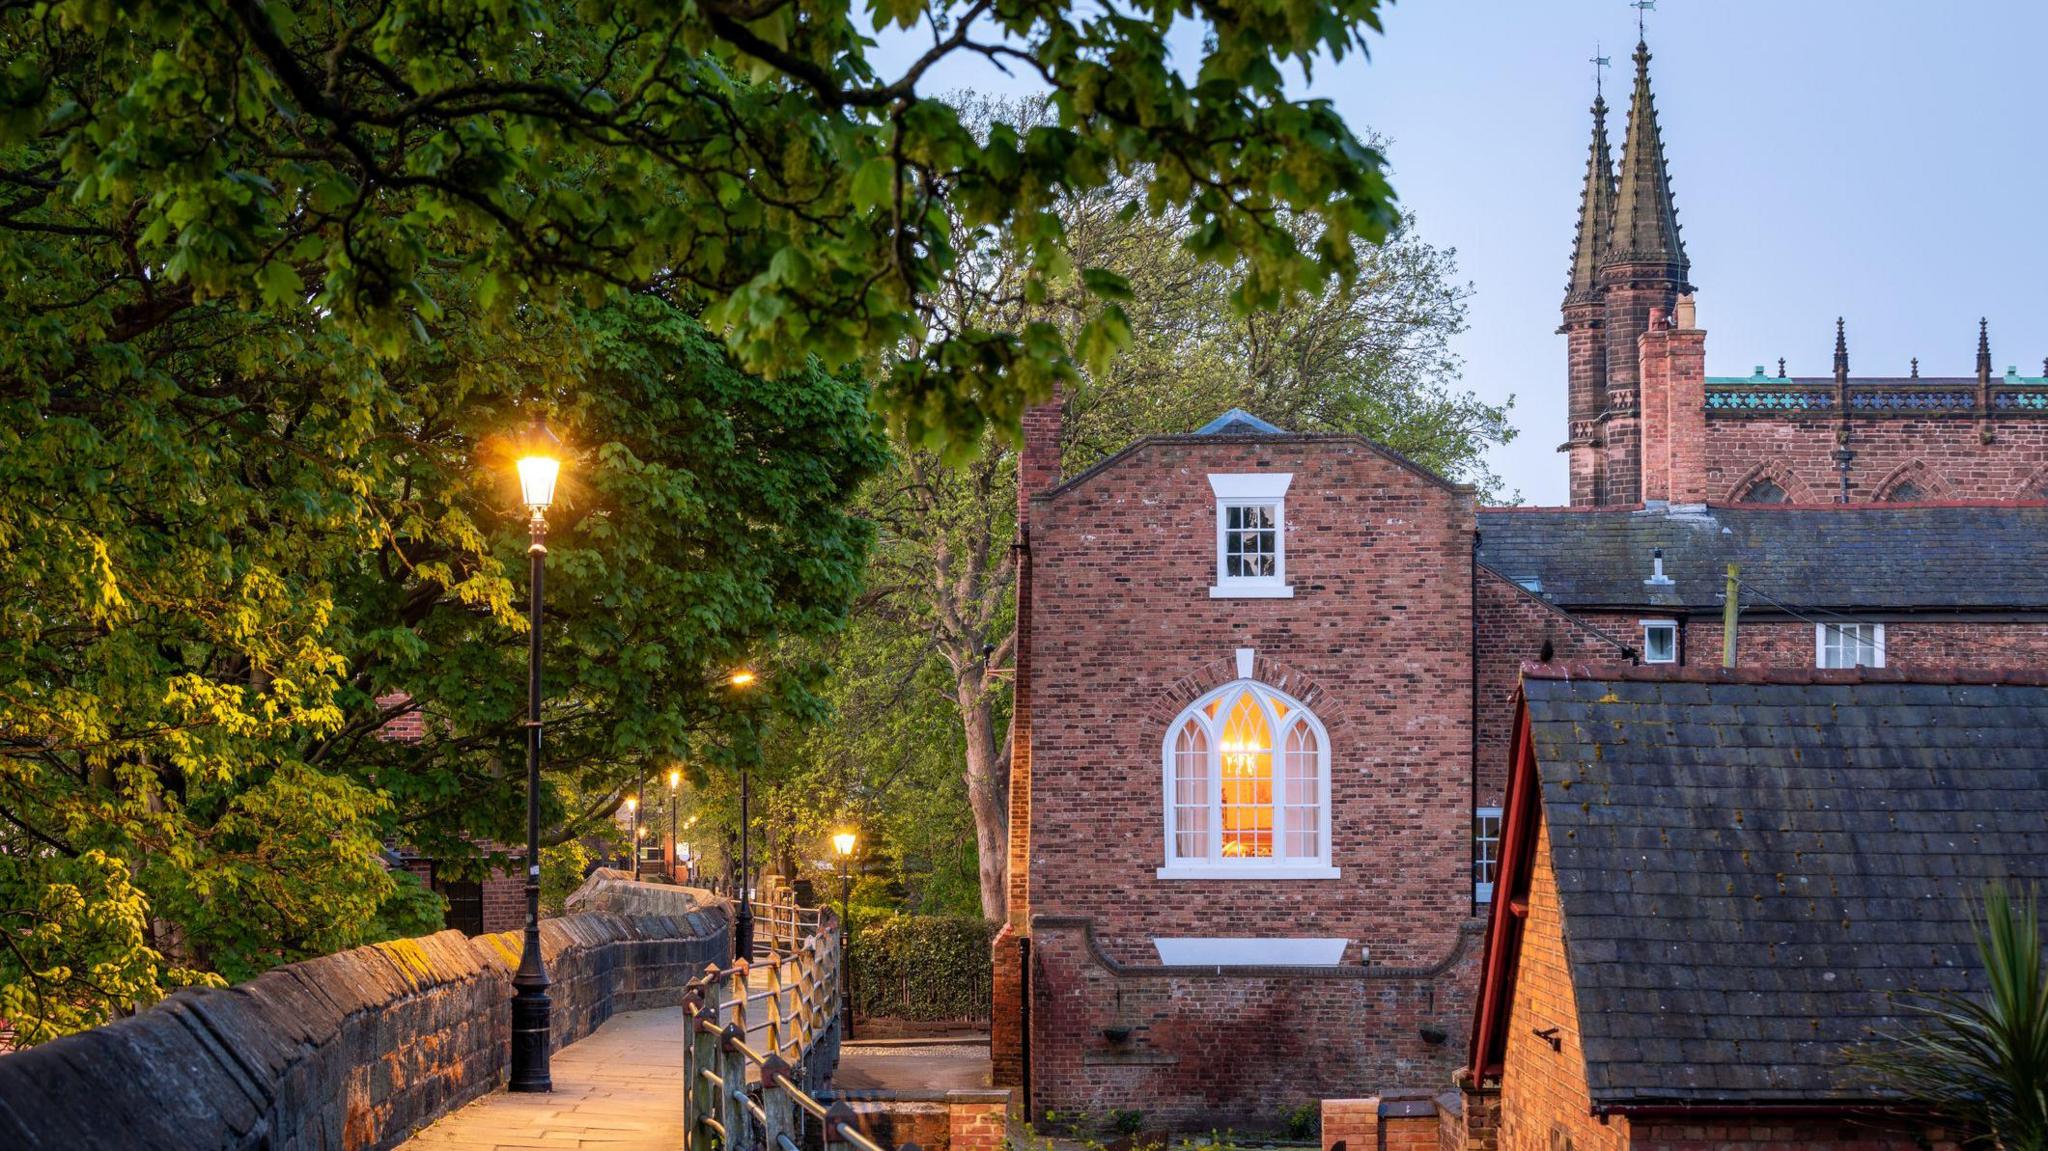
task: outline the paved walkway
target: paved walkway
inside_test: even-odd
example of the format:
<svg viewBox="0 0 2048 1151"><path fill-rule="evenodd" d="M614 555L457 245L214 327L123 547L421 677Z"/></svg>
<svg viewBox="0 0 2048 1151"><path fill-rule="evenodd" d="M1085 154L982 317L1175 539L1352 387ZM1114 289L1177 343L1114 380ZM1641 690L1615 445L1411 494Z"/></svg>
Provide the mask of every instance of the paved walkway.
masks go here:
<svg viewBox="0 0 2048 1151"><path fill-rule="evenodd" d="M590 1035L556 1052L551 1061L552 1094L493 1093L441 1119L400 1146L401 1151L574 1151L579 1148L612 1151L673 1151L682 1146L682 1014L680 1006L615 1015Z"/></svg>

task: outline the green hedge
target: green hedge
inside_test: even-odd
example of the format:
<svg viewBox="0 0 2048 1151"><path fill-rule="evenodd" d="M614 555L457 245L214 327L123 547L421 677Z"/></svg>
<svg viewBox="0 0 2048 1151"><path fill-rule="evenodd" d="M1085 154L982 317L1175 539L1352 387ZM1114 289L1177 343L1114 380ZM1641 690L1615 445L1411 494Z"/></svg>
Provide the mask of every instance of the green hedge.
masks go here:
<svg viewBox="0 0 2048 1151"><path fill-rule="evenodd" d="M976 917L892 915L871 918L856 914L854 918L851 979L856 1010L860 1017L928 1021L985 1021L989 1019L991 990L991 942L995 927Z"/></svg>

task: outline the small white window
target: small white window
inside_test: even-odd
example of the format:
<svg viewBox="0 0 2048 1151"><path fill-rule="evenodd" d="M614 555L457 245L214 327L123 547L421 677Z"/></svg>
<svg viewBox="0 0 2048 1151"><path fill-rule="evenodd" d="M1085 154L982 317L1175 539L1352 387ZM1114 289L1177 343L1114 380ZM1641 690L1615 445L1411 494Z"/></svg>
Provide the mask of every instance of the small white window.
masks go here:
<svg viewBox="0 0 2048 1151"><path fill-rule="evenodd" d="M1185 710L1168 730L1164 746L1165 856L1158 879L1262 878L1267 879L1338 879L1339 869L1330 865L1330 768L1328 736L1318 719L1298 702L1255 681L1237 680L1209 693Z"/></svg>
<svg viewBox="0 0 2048 1151"><path fill-rule="evenodd" d="M1473 828L1474 852L1474 899L1480 903L1491 903L1499 861L1499 849L1502 819L1502 809L1498 807L1483 807L1475 810Z"/></svg>
<svg viewBox="0 0 2048 1151"><path fill-rule="evenodd" d="M1884 625L1880 623L1823 623L1816 625L1816 666L1825 669L1843 669L1861 667L1885 667Z"/></svg>
<svg viewBox="0 0 2048 1151"><path fill-rule="evenodd" d="M1213 474L1208 477L1217 502L1216 582L1210 589L1211 598L1246 597L1284 598L1293 596L1293 588L1286 583L1284 495L1291 483L1292 473L1256 473L1252 474Z"/></svg>
<svg viewBox="0 0 2048 1151"><path fill-rule="evenodd" d="M1643 662L1653 664L1668 664L1678 662L1678 632L1676 620L1641 620L1643 635Z"/></svg>

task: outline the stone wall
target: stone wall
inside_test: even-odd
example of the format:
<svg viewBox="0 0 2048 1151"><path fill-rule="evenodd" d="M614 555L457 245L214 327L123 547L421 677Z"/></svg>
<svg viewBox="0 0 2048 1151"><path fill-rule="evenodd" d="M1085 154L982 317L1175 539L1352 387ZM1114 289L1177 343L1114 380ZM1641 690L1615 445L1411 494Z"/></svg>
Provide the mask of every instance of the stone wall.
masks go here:
<svg viewBox="0 0 2048 1151"><path fill-rule="evenodd" d="M445 1112L502 1085L506 1071L512 974L522 942L515 931L471 939L447 930L432 936L373 945L281 967L232 988L183 991L132 1018L0 1058L0 1146L27 1151L100 1147L285 1151L389 1148ZM687 980L731 956L728 918L722 905L695 910L688 895L671 888L673 914L632 916L598 912L547 920L541 942L553 983L555 1046L580 1039L614 1013L669 1005Z"/></svg>

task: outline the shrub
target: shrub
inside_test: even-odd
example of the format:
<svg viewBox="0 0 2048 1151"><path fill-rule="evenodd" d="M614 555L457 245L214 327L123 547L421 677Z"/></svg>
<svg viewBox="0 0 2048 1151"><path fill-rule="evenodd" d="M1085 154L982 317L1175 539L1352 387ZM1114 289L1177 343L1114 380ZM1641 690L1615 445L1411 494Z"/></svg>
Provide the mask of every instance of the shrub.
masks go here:
<svg viewBox="0 0 2048 1151"><path fill-rule="evenodd" d="M891 915L872 918L856 914L852 948L853 999L859 1016L917 1021L985 1020L989 1018L992 974L990 949L994 926L975 917Z"/></svg>

